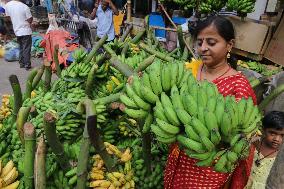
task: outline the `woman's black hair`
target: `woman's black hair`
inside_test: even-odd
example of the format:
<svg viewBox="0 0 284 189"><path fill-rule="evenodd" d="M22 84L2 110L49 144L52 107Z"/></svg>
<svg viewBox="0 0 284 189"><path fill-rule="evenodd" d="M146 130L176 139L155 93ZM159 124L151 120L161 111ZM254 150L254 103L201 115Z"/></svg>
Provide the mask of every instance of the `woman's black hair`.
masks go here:
<svg viewBox="0 0 284 189"><path fill-rule="evenodd" d="M204 20L199 20L201 21L197 22L197 25L195 29L194 36L197 37L200 32L209 26L213 24L216 28L220 36L226 40L228 42L235 38L235 32L234 27L231 21L221 16L214 16L216 15L208 17Z"/></svg>
<svg viewBox="0 0 284 189"><path fill-rule="evenodd" d="M280 130L284 129L284 112L278 111L272 111L268 113L264 116L264 117L262 121L262 124L264 129L271 128L278 130Z"/></svg>
<svg viewBox="0 0 284 189"><path fill-rule="evenodd" d="M214 16L207 17L205 20L202 20L198 21L193 33L193 34L195 38L196 39L200 32L206 28L212 25L214 25L216 28L218 32L218 33L225 41L230 42L230 41L235 39L235 32L234 27L231 21L221 16L214 15ZM231 56L232 57L228 59L229 64L235 69L237 66L237 61Z"/></svg>

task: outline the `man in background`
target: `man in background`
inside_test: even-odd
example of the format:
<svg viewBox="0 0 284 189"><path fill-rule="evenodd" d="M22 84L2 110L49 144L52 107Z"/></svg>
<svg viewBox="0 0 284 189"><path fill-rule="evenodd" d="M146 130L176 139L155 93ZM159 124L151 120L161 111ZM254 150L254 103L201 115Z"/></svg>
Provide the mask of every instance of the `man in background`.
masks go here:
<svg viewBox="0 0 284 189"><path fill-rule="evenodd" d="M100 2L97 0L95 4L95 8L94 8L92 13L91 14L91 19L95 19L93 18L97 17L97 36L98 38L102 38L103 36L107 35L108 37L107 41L113 41L115 37L115 33L113 19L113 14L116 15L120 14L119 13L116 7L111 0L103 0Z"/></svg>
<svg viewBox="0 0 284 189"><path fill-rule="evenodd" d="M32 30L31 26L33 19L29 7L23 3L19 0L13 0L8 2L5 6L5 10L6 16L10 17L13 27L13 29L20 47L20 56L19 60L20 68L24 68L27 70L31 69L31 58L32 34Z"/></svg>

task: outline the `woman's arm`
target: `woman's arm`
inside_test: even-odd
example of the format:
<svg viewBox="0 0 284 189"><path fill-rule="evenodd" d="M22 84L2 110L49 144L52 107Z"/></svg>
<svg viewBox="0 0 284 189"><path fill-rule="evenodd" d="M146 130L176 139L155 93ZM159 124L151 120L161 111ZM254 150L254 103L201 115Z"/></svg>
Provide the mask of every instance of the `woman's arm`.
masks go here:
<svg viewBox="0 0 284 189"><path fill-rule="evenodd" d="M96 1L95 6L90 16L91 21L92 20L96 17L96 13L99 5L98 1Z"/></svg>
<svg viewBox="0 0 284 189"><path fill-rule="evenodd" d="M109 0L109 5L113 11L114 15L118 15L119 14L118 10L111 0Z"/></svg>

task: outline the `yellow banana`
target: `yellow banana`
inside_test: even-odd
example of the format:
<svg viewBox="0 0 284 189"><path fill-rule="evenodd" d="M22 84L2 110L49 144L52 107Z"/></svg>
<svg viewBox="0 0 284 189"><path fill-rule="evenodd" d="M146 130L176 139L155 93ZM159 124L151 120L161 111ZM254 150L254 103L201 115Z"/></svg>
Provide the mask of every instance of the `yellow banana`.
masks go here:
<svg viewBox="0 0 284 189"><path fill-rule="evenodd" d="M17 181L5 187L1 188L2 189L17 189L20 183L21 182Z"/></svg>
<svg viewBox="0 0 284 189"><path fill-rule="evenodd" d="M110 187L111 183L112 182L105 180L107 181L105 181L99 184L101 185L98 186L102 187L105 187L106 188Z"/></svg>
<svg viewBox="0 0 284 189"><path fill-rule="evenodd" d="M119 159L123 162L126 162L131 160L132 156L130 152L130 150L128 147L125 152L121 155L121 159Z"/></svg>
<svg viewBox="0 0 284 189"><path fill-rule="evenodd" d="M112 172L113 176L117 178L117 179L121 179L119 178L124 177L124 174L123 174L119 172Z"/></svg>
<svg viewBox="0 0 284 189"><path fill-rule="evenodd" d="M98 180L90 182L90 187L99 187L100 185L101 184L106 181L108 180Z"/></svg>
<svg viewBox="0 0 284 189"><path fill-rule="evenodd" d="M14 182L18 175L18 172L14 166L13 168L3 179L5 187L6 186Z"/></svg>
<svg viewBox="0 0 284 189"><path fill-rule="evenodd" d="M111 75L111 79L117 86L121 84L121 83L116 77L112 76Z"/></svg>
<svg viewBox="0 0 284 189"><path fill-rule="evenodd" d="M11 159L5 166L2 170L1 175L0 177L3 178L4 177L13 169L14 165L13 161Z"/></svg>
<svg viewBox="0 0 284 189"><path fill-rule="evenodd" d="M104 175L102 174L95 173L91 173L90 176L91 178L96 180L100 180L104 179Z"/></svg>

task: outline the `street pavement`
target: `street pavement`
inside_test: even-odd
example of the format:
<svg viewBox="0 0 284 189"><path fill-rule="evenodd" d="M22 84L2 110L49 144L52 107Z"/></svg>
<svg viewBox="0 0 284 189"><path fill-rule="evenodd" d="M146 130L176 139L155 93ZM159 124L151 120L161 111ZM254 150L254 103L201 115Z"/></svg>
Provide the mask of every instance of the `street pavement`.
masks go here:
<svg viewBox="0 0 284 189"><path fill-rule="evenodd" d="M30 73L30 71L26 71L24 68L20 68L18 61L12 62L8 62L3 59L5 58L0 58L0 99L3 94L10 94L12 93L12 89L9 82L9 76L13 74L18 76L18 78L20 82L22 91L26 90L25 89L25 83L29 73ZM43 62L41 58L32 58L32 68L36 68L42 65L42 61Z"/></svg>

